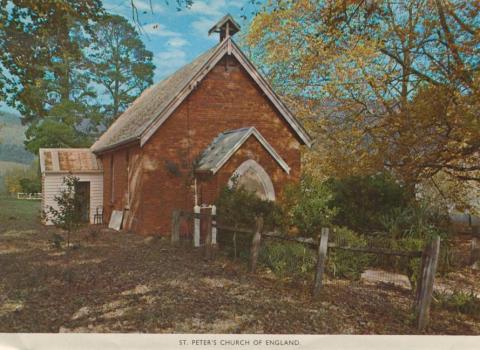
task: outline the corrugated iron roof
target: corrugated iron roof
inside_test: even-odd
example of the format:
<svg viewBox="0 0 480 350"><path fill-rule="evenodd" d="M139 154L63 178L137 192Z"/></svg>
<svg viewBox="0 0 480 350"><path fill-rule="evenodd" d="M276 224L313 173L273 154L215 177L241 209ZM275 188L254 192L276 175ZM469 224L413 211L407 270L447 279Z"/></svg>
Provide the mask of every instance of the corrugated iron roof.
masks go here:
<svg viewBox="0 0 480 350"><path fill-rule="evenodd" d="M81 148L77 149L73 148L69 149L62 149L42 148L39 150L40 164L42 173L54 172L57 173L70 173L101 172L103 171L101 162L91 150L86 148Z"/></svg>
<svg viewBox="0 0 480 350"><path fill-rule="evenodd" d="M226 131L218 135L208 147L201 154L195 171L202 172L212 172L214 175L228 160L243 144L251 135L257 138L257 139L286 172L289 173L290 167L258 131L255 127L247 127L238 129Z"/></svg>
<svg viewBox="0 0 480 350"><path fill-rule="evenodd" d="M218 44L194 60L160 82L146 89L133 103L110 127L99 139L92 147L92 151L97 152L129 141L133 141L140 138L142 133L158 115L183 89L190 81L192 78L211 57L214 53L219 44Z"/></svg>

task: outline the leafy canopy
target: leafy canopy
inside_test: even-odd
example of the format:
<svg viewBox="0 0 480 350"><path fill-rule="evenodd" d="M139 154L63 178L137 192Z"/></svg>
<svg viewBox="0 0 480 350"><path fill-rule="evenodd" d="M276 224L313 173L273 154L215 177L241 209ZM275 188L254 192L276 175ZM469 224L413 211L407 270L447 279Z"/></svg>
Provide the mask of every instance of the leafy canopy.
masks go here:
<svg viewBox="0 0 480 350"><path fill-rule="evenodd" d="M456 178L480 180L478 158L480 143L479 91L480 77L480 3L470 1L409 0L395 1L279 1L270 1L253 20L247 40L252 49L254 59L265 66L270 79L278 90L292 97L294 107L318 142L314 150L306 155L306 167L320 176L340 176L370 174L388 169L404 182L414 184L443 171Z"/></svg>
<svg viewBox="0 0 480 350"><path fill-rule="evenodd" d="M108 115L109 120L103 121L107 124L121 112L146 88L153 83L154 66L152 62L152 53L146 49L136 30L123 16L108 15L101 18L93 27L93 36L86 49L88 53L87 58L90 78L96 83L103 87L106 99L102 104L102 112Z"/></svg>

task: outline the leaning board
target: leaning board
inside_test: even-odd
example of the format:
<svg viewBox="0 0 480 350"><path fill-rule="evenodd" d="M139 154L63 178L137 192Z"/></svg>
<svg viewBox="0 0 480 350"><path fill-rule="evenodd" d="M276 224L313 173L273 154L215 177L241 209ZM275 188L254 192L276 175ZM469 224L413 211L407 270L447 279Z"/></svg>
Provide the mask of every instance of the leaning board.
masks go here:
<svg viewBox="0 0 480 350"><path fill-rule="evenodd" d="M121 228L123 217L123 211L121 211L113 210L112 214L110 218L109 225L108 227L115 230L119 231Z"/></svg>

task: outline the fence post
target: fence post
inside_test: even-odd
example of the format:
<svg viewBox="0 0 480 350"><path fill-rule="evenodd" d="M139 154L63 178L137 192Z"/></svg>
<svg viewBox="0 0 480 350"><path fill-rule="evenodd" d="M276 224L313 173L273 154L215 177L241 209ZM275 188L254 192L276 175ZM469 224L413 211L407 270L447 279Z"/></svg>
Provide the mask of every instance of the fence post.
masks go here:
<svg viewBox="0 0 480 350"><path fill-rule="evenodd" d="M206 227L207 233L205 245L205 258L209 261L212 257L212 216L211 214L209 215L205 215L204 217L206 220Z"/></svg>
<svg viewBox="0 0 480 350"><path fill-rule="evenodd" d="M263 227L263 216L262 218L261 216L256 218L256 228L255 233L252 240L251 253L250 271L251 273L255 273L259 253L260 249L261 239L261 234Z"/></svg>
<svg viewBox="0 0 480 350"><path fill-rule="evenodd" d="M176 244L179 242L180 236L180 232L179 234L180 228L180 221L181 215L180 211L174 210L176 211L173 211L172 220L171 244Z"/></svg>
<svg viewBox="0 0 480 350"><path fill-rule="evenodd" d="M199 247L200 245L200 210L201 212L200 206L196 205L194 207L194 216L193 214L194 220L194 247Z"/></svg>
<svg viewBox="0 0 480 350"><path fill-rule="evenodd" d="M472 240L471 260L471 267L474 269L478 269L480 268L479 264L480 256L480 245L477 237L474 237Z"/></svg>
<svg viewBox="0 0 480 350"><path fill-rule="evenodd" d="M424 271L422 271L422 280L418 306L418 314L417 318L418 324L418 331L423 333L429 321L429 316L433 290L435 277L440 249L440 237L436 236L426 250L428 255Z"/></svg>
<svg viewBox="0 0 480 350"><path fill-rule="evenodd" d="M234 259L232 260L236 261L237 255L237 246L236 242L237 244L236 237L237 233L238 232L234 231L232 239L233 241L234 255Z"/></svg>
<svg viewBox="0 0 480 350"><path fill-rule="evenodd" d="M419 309L421 295L423 286L423 282L425 278L426 268L427 263L429 254L428 253L431 248L431 242L429 242L424 248L422 252L420 269L417 278L417 282L415 296L415 305L414 303L415 310L418 314Z"/></svg>
<svg viewBox="0 0 480 350"><path fill-rule="evenodd" d="M318 247L318 254L316 270L315 278L314 282L313 295L314 298L318 297L322 286L322 283L325 266L327 255L329 228L321 228L321 235Z"/></svg>

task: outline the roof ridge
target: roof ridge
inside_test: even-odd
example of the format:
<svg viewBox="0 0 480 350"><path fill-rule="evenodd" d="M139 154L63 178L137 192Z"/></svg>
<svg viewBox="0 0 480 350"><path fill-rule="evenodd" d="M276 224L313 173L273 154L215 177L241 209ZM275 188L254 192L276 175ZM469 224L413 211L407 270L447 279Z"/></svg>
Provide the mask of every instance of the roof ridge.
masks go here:
<svg viewBox="0 0 480 350"><path fill-rule="evenodd" d="M171 80L177 78L186 72L189 68L194 70L196 74L195 64L197 65L204 59L212 54L217 48L224 43L217 43L190 62L185 64L175 71L160 81L146 88L110 126L91 147L93 152L103 149L102 143L108 143L112 144L112 139L119 135L110 135L114 132L121 131L127 124L127 122L133 122L128 118L129 114L141 105L144 99L155 93L158 89L163 90L168 90L166 88ZM146 123L139 134L125 139L122 141L129 140L133 141L136 137L138 139L141 135L144 129L148 127L151 123L151 121ZM168 100L168 103L175 98L172 95ZM120 143L113 141L113 146L114 146ZM204 64L202 64L197 67L198 69ZM178 86L177 90L181 88Z"/></svg>
<svg viewBox="0 0 480 350"><path fill-rule="evenodd" d="M156 131L169 117L191 92L220 59L226 55L233 55L239 62L272 103L289 125L292 130L303 143L310 147L312 142L310 137L302 125L296 118L255 66L245 55L230 36L199 56L194 60L160 82L154 85L144 92L104 133L94 144L91 148L93 152L97 153L135 142L143 146Z"/></svg>

